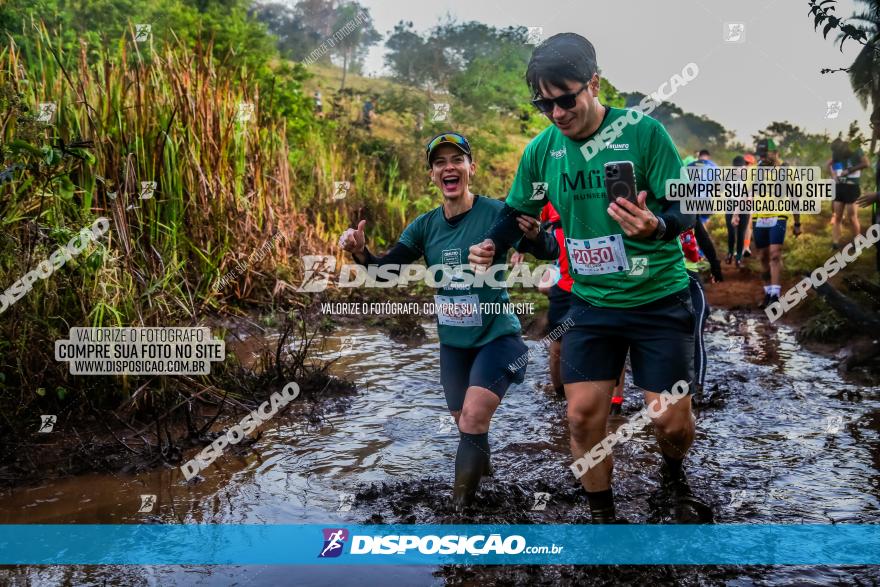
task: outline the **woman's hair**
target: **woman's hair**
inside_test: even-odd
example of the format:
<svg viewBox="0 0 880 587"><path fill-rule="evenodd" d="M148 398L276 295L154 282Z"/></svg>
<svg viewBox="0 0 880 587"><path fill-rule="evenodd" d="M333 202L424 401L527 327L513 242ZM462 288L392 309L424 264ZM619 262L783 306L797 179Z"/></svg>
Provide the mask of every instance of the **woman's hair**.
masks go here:
<svg viewBox="0 0 880 587"><path fill-rule="evenodd" d="M849 144L838 137L831 144L832 158L838 161L846 159L852 155L852 150Z"/></svg>
<svg viewBox="0 0 880 587"><path fill-rule="evenodd" d="M566 88L566 80L571 80L587 83L598 71L595 49L591 43L584 37L575 33L561 33L552 36L539 45L534 51L529 62L526 73L526 81L533 95L539 95L541 83L561 88Z"/></svg>

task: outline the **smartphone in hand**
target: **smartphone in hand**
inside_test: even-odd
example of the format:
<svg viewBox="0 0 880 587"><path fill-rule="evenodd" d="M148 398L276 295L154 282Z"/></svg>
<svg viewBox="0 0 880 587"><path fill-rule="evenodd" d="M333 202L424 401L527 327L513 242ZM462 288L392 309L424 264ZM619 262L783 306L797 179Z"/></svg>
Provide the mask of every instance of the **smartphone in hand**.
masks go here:
<svg viewBox="0 0 880 587"><path fill-rule="evenodd" d="M606 192L609 203L613 203L619 197L624 198L636 204L638 191L636 187L634 170L632 162L628 161L618 161L616 162L609 162L604 165L605 182Z"/></svg>

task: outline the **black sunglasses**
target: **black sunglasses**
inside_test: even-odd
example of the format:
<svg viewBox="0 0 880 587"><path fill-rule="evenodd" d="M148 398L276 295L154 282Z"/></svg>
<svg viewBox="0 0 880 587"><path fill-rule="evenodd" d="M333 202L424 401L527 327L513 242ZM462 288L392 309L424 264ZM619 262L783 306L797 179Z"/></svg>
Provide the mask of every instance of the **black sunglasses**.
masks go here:
<svg viewBox="0 0 880 587"><path fill-rule="evenodd" d="M589 82L583 84L581 88L576 92L561 95L555 98L537 98L532 100L532 104L540 111L545 114L553 111L554 104L565 110L569 110L575 107L577 96L588 87Z"/></svg>

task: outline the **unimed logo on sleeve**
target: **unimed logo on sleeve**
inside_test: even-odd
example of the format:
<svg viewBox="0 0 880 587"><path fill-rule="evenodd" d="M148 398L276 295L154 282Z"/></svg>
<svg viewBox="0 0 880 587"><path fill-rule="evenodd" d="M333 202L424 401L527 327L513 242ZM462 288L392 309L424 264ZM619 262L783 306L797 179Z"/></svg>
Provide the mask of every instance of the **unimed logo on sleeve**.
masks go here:
<svg viewBox="0 0 880 587"><path fill-rule="evenodd" d="M334 528L326 529L322 530L324 538L323 547L318 558L331 558L338 557L342 554L344 544L349 536L348 530L340 528Z"/></svg>

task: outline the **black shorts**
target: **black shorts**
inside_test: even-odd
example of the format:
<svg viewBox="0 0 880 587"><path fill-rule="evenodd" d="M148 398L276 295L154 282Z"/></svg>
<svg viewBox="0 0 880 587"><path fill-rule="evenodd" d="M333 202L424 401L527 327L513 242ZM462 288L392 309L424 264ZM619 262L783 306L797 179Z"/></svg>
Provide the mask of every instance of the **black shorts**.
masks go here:
<svg viewBox="0 0 880 587"><path fill-rule="evenodd" d="M758 227L756 221L753 230L753 240L757 249L761 249L766 248L771 245L781 245L784 243L787 227L787 218L778 218L776 223L771 227Z"/></svg>
<svg viewBox="0 0 880 587"><path fill-rule="evenodd" d="M626 356L629 351L634 385L651 392L670 391L677 381L685 380L692 391L694 378L694 333L696 318L689 289L685 289L650 303L632 308L604 308L592 306L577 296L572 297L570 316L575 325L564 333L561 356L563 383L575 383L588 381L617 380L623 368Z"/></svg>
<svg viewBox="0 0 880 587"><path fill-rule="evenodd" d="M548 297L549 301L549 306L547 318L547 329L549 333L564 322L570 308L572 294L555 284L550 290Z"/></svg>
<svg viewBox="0 0 880 587"><path fill-rule="evenodd" d="M833 201L848 204L854 203L860 195L860 188L859 184L845 183L836 183L835 188L835 196Z"/></svg>
<svg viewBox="0 0 880 587"><path fill-rule="evenodd" d="M458 411L462 409L467 387L478 386L488 389L502 398L512 383L522 383L525 376L528 353L528 349L518 333L499 337L480 347L470 348L461 348L440 344L440 361L441 381L449 411Z"/></svg>

